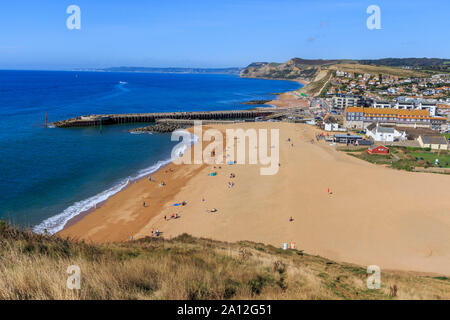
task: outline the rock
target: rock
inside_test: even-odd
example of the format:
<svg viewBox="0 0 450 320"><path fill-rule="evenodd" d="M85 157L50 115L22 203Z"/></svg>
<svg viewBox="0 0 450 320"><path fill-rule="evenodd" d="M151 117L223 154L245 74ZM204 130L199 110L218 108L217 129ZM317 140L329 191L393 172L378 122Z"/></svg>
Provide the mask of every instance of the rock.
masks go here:
<svg viewBox="0 0 450 320"><path fill-rule="evenodd" d="M156 123L156 124L144 127L134 129L130 129L129 132L144 132L163 133L170 133L178 129L184 129L188 127L188 125L179 124L171 123Z"/></svg>

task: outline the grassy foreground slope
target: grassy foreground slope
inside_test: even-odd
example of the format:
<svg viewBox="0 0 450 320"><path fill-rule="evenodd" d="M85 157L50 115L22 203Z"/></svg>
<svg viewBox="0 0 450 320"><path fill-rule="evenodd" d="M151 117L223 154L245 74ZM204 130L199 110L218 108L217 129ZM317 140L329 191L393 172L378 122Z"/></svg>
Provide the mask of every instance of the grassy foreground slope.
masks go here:
<svg viewBox="0 0 450 320"><path fill-rule="evenodd" d="M331 261L321 257L308 255L296 250L283 250L270 246L249 242L227 243L195 238L185 234L170 240L150 238L126 243L96 245L70 241L51 236L37 235L31 232L18 230L2 223L0 227L0 299L450 299L450 278L404 272L381 272L382 286L380 290L367 290L365 267ZM70 290L66 288L67 275L66 270L69 265L78 265L81 270L81 290ZM390 287L396 285L398 289L396 298L391 296Z"/></svg>

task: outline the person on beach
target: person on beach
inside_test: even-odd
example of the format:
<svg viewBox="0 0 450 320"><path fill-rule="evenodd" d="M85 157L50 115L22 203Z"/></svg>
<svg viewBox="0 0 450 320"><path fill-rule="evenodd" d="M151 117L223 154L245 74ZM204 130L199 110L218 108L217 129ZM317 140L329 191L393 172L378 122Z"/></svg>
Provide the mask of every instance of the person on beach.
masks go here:
<svg viewBox="0 0 450 320"><path fill-rule="evenodd" d="M166 222L167 220L167 218L165 214L164 219Z"/></svg>
<svg viewBox="0 0 450 320"><path fill-rule="evenodd" d="M295 221L294 220L292 216L291 216L289 220L291 222Z"/></svg>
<svg viewBox="0 0 450 320"><path fill-rule="evenodd" d="M149 176L148 178L148 182L149 180L151 183L152 179L151 181L151 176Z"/></svg>
<svg viewBox="0 0 450 320"><path fill-rule="evenodd" d="M144 206L142 207L146 207L146 202L144 200L142 205Z"/></svg>

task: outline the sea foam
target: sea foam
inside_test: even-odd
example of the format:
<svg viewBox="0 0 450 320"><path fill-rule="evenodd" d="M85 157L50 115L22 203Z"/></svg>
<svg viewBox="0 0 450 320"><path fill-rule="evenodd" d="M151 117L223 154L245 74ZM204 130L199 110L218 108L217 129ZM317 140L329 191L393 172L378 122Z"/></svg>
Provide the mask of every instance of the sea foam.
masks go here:
<svg viewBox="0 0 450 320"><path fill-rule="evenodd" d="M33 228L33 231L37 233L46 233L53 234L62 230L67 223L67 222L81 213L89 210L95 207L96 205L105 201L110 197L119 192L129 185L130 183L153 173L165 166L177 158L182 156L189 147L198 141L198 137L190 133L189 141L184 141L186 144L178 144L175 148L174 153L175 157L168 159L159 161L155 164L147 168L140 170L136 175L127 177L121 180L112 187L89 198L76 202L67 208L62 212L45 220Z"/></svg>

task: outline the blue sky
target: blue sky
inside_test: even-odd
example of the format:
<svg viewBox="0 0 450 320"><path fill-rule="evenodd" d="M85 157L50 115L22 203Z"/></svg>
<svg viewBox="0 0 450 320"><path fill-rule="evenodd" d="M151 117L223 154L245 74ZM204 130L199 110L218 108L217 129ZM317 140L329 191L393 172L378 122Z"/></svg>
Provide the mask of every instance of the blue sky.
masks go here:
<svg viewBox="0 0 450 320"><path fill-rule="evenodd" d="M67 69L79 67L140 66L169 67L214 67L245 66L254 61L272 61L283 62L293 57L310 58L347 58L351 59L393 57L429 57L450 58L450 37L449 0L408 1L400 0L372 0L368 1L336 0L238 0L165 0L161 1L145 0L15 0L2 3L0 10L0 69ZM81 30L68 30L66 26L66 8L73 3L81 8ZM381 10L381 30L369 30L366 26L367 15L366 10L370 4L377 4Z"/></svg>

